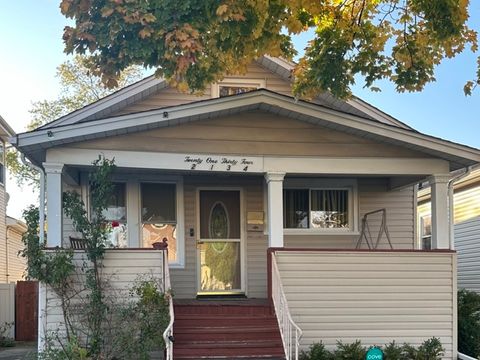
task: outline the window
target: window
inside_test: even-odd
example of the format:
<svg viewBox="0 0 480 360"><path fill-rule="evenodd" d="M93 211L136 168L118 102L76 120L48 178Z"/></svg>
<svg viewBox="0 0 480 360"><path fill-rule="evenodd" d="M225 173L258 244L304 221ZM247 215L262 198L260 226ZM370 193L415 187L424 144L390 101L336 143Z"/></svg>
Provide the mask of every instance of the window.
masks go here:
<svg viewBox="0 0 480 360"><path fill-rule="evenodd" d="M421 222L421 243L422 249L427 250L431 250L431 242L432 232L431 221L431 217L432 216L428 215L427 216L423 216L420 218Z"/></svg>
<svg viewBox="0 0 480 360"><path fill-rule="evenodd" d="M265 88L266 84L265 80L261 79L232 78L228 78L216 84L212 84L212 96L213 98L239 94L255 90L261 88Z"/></svg>
<svg viewBox="0 0 480 360"><path fill-rule="evenodd" d="M5 174L5 145L3 141L0 141L0 184L4 184Z"/></svg>
<svg viewBox="0 0 480 360"><path fill-rule="evenodd" d="M284 189L284 229L305 229L343 231L353 231L353 211L351 189L347 188L343 189Z"/></svg>
<svg viewBox="0 0 480 360"><path fill-rule="evenodd" d="M178 262L177 249L177 243L176 188L176 184L164 183L141 183L141 205L142 237L142 243L143 247L151 248L154 243L161 242L166 238L168 245L168 258L170 262Z"/></svg>
<svg viewBox="0 0 480 360"><path fill-rule="evenodd" d="M109 238L110 246L117 247L127 247L128 243L127 236L127 225L126 202L126 183L114 183L114 187L112 195L108 202L107 209L103 210L103 215L110 224L112 228Z"/></svg>
<svg viewBox="0 0 480 360"><path fill-rule="evenodd" d="M257 87L253 87L235 86L227 86L219 85L219 97L223 97L233 95L239 94L255 90L257 89Z"/></svg>

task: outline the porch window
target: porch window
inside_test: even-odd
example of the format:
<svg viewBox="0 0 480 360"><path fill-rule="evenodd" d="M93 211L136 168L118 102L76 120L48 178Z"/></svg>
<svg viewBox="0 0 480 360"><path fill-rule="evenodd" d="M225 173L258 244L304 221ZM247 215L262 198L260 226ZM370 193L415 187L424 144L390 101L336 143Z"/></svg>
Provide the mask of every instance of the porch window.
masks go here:
<svg viewBox="0 0 480 360"><path fill-rule="evenodd" d="M151 248L154 243L161 242L166 238L168 245L168 257L170 262L178 262L177 251L177 238L176 193L176 184L166 183L141 183L141 197L142 243L143 247Z"/></svg>
<svg viewBox="0 0 480 360"><path fill-rule="evenodd" d="M111 243L108 245L115 247L127 247L127 224L126 201L126 183L113 183L114 186L112 194L108 202L107 207L103 212L103 215L111 227L111 231L108 240Z"/></svg>
<svg viewBox="0 0 480 360"><path fill-rule="evenodd" d="M421 220L421 245L423 250L431 250L432 226L431 228L431 217L432 216L428 215L426 216L422 216L420 220Z"/></svg>
<svg viewBox="0 0 480 360"><path fill-rule="evenodd" d="M284 189L284 228L289 229L315 229L319 230L326 229L345 229L350 230L351 226L350 201L350 189Z"/></svg>

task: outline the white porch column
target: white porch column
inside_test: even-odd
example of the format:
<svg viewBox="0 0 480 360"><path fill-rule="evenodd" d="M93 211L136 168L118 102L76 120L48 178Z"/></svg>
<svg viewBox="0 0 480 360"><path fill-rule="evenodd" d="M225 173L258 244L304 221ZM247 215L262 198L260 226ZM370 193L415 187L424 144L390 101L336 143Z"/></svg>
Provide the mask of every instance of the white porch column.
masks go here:
<svg viewBox="0 0 480 360"><path fill-rule="evenodd" d="M47 246L49 247L62 246L62 239L63 235L62 230L63 215L62 208L62 176L63 164L59 163L43 163L46 175L47 206L47 222L48 226L47 239Z"/></svg>
<svg viewBox="0 0 480 360"><path fill-rule="evenodd" d="M448 174L442 174L440 175L433 175L428 179L431 186L431 213L432 235L432 249L450 249L450 234L449 223L450 225L448 185L451 176Z"/></svg>
<svg viewBox="0 0 480 360"><path fill-rule="evenodd" d="M284 247L283 230L283 180L286 173L266 173L265 177L267 184L268 195L267 198L268 224L269 247Z"/></svg>

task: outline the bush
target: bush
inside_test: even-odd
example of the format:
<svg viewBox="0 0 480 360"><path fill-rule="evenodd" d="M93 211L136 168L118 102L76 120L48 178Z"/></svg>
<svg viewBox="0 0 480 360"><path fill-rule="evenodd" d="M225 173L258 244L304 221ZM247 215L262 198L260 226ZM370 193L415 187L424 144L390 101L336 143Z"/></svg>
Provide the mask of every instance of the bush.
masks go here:
<svg viewBox="0 0 480 360"><path fill-rule="evenodd" d="M382 348L385 360L441 360L444 353L444 350L438 338L432 338L423 342L418 349L408 344L397 345L394 341ZM362 346L360 340L350 344L345 344L340 341L337 342L337 348L333 352L326 350L323 343L315 343L311 345L308 351L302 351L299 360L365 360L366 354L368 349Z"/></svg>
<svg viewBox="0 0 480 360"><path fill-rule="evenodd" d="M474 292L465 290L460 290L458 293L458 350L462 353L476 358L480 358L480 295Z"/></svg>
<svg viewBox="0 0 480 360"><path fill-rule="evenodd" d="M7 332L12 328L13 324L14 323L5 323L2 325L0 325L0 347L11 347L15 346L15 344L14 340L7 336Z"/></svg>

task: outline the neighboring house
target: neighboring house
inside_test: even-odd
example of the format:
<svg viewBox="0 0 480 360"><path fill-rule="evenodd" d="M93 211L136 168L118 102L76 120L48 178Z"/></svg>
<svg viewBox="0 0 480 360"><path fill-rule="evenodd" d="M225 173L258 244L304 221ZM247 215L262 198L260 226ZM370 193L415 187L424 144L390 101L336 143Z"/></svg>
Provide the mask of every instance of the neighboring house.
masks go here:
<svg viewBox="0 0 480 360"><path fill-rule="evenodd" d="M22 247L21 237L26 228L23 223L6 215L6 209L9 195L6 190L6 180L5 157L6 148L8 144L8 139L16 135L5 120L0 115L0 283L15 282L22 279L25 268L25 262L23 258L18 256L18 252Z"/></svg>
<svg viewBox="0 0 480 360"><path fill-rule="evenodd" d="M26 261L23 257L19 256L19 253L24 247L22 240L22 235L26 232L27 228L24 222L8 216L6 218L6 249L7 267L6 265L7 273L7 282L15 282L25 280Z"/></svg>
<svg viewBox="0 0 480 360"><path fill-rule="evenodd" d="M455 248L458 254L458 287L478 292L480 293L480 169L476 169L466 176L461 178L453 184L454 193L453 197L454 211L454 238ZM421 240L420 246L429 248L431 240L431 203L430 188L426 187L418 192L418 235Z"/></svg>
<svg viewBox="0 0 480 360"><path fill-rule="evenodd" d="M70 246L69 236L76 236L70 220L62 215L61 190L77 190L88 205L87 173L100 153L116 162L115 195L106 217L121 224L111 238L115 245L136 248L121 252L124 268L118 278L157 266L148 256L152 243L168 239L170 278L175 298L175 359L246 356L257 357L280 357L283 343L288 358L292 342L288 312L303 332L300 348L319 341L332 348L338 339L348 343L360 339L365 345L408 342L416 345L433 336L439 337L446 350L445 359L456 359L456 253L450 249L447 200L450 172L480 162L479 150L422 134L357 98L344 102L325 94L306 102L291 97L291 63L265 56L252 64L244 75L226 77L222 82L208 86L203 96L178 93L163 80L150 77L35 130L12 139L16 147L46 172L47 192L48 246ZM416 184L427 179L433 187L432 251L420 250L416 241ZM384 208L393 251L384 237L376 250L368 250L364 240L356 249L364 214ZM49 301L48 289L43 288L40 302L41 328L54 329L59 326L58 312ZM381 223L378 213L368 220L369 229L375 239ZM268 298L274 303L279 324L271 323Z"/></svg>

